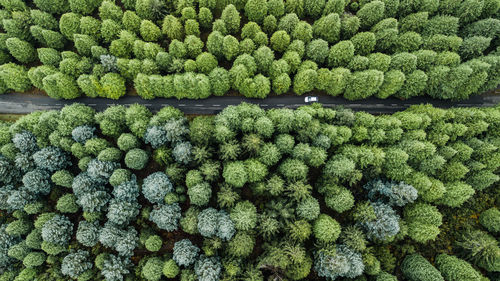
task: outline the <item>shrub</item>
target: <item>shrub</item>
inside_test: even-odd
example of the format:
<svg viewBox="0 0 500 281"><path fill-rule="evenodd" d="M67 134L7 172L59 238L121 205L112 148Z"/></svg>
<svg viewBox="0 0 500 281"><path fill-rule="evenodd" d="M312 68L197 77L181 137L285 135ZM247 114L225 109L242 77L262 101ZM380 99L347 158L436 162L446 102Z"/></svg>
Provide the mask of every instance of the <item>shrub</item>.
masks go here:
<svg viewBox="0 0 500 281"><path fill-rule="evenodd" d="M228 33L233 34L237 32L239 30L240 26L240 16L238 11L234 5L230 4L226 6L222 12L221 19L225 25L225 27Z"/></svg>
<svg viewBox="0 0 500 281"><path fill-rule="evenodd" d="M297 215L301 218L305 219L309 221L315 220L320 214L320 207L319 203L317 199L313 197L309 197L305 199L298 203L296 211Z"/></svg>
<svg viewBox="0 0 500 281"><path fill-rule="evenodd" d="M305 13L313 18L318 18L321 14L325 6L326 2L325 0L314 0L312 1L304 2L304 9Z"/></svg>
<svg viewBox="0 0 500 281"><path fill-rule="evenodd" d="M341 41L336 44L330 48L328 58L328 65L332 67L342 67L347 65L354 56L355 48L352 42L350 41Z"/></svg>
<svg viewBox="0 0 500 281"><path fill-rule="evenodd" d="M41 265L45 262L46 258L46 255L42 252L32 252L28 254L27 254L25 258L23 260L23 265L27 267L28 268L33 268Z"/></svg>
<svg viewBox="0 0 500 281"><path fill-rule="evenodd" d="M217 67L218 63L216 57L210 53L204 52L197 56L196 61L196 67L199 71L208 75L213 70Z"/></svg>
<svg viewBox="0 0 500 281"><path fill-rule="evenodd" d="M419 254L412 254L406 256L401 265L401 271L405 277L412 281L423 280L444 280L439 271L430 263L423 257Z"/></svg>
<svg viewBox="0 0 500 281"><path fill-rule="evenodd" d="M255 239L250 235L244 232L239 232L229 241L228 246L228 254L236 258L243 258L249 256L252 252L255 245Z"/></svg>
<svg viewBox="0 0 500 281"><path fill-rule="evenodd" d="M267 1L261 0L251 0L247 1L244 8L246 17L247 17L249 21L258 22L256 23L262 24L263 21L268 11L268 6Z"/></svg>
<svg viewBox="0 0 500 281"><path fill-rule="evenodd" d="M339 213L342 213L350 209L354 206L354 197L350 191L348 189L344 188L338 188L335 190L329 191L326 195L325 200L326 206L334 210Z"/></svg>
<svg viewBox="0 0 500 281"><path fill-rule="evenodd" d="M297 73L294 78L293 89L295 93L301 95L305 93L309 92L313 90L317 82L317 76L318 76L316 71L312 69L308 69L301 71L297 72Z"/></svg>
<svg viewBox="0 0 500 281"><path fill-rule="evenodd" d="M434 240L440 232L439 227L442 223L442 216L439 212L435 206L430 205L423 203L416 203L405 208L404 218L408 225L408 234L411 238L420 243L424 243L430 240Z"/></svg>
<svg viewBox="0 0 500 281"><path fill-rule="evenodd" d="M472 196L475 192L473 188L469 185L460 182L456 182L445 185L446 190L441 201L444 205L451 207L459 207Z"/></svg>
<svg viewBox="0 0 500 281"><path fill-rule="evenodd" d="M0 66L0 78L1 82L0 93L5 93L9 89L21 92L29 90L32 87L28 73L23 66L17 65L13 63L7 63L9 64L4 64Z"/></svg>
<svg viewBox="0 0 500 281"><path fill-rule="evenodd" d="M364 5L356 14L356 16L360 19L361 27L362 28L367 28L372 26L384 18L385 6L384 2L380 1L374 1Z"/></svg>
<svg viewBox="0 0 500 281"><path fill-rule="evenodd" d="M57 0L35 0L34 3L37 7L43 11L53 14L59 14L64 12L68 10L70 6L68 2L67 1Z"/></svg>
<svg viewBox="0 0 500 281"><path fill-rule="evenodd" d="M376 94L377 97L382 98L386 98L395 94L404 86L405 78L405 74L402 72L398 70L392 70L384 74L384 81L380 87L379 91Z"/></svg>
<svg viewBox="0 0 500 281"><path fill-rule="evenodd" d="M461 56L463 60L470 59L481 56L485 50L489 47L491 42L491 38L488 38L480 36L474 36L465 39L462 44L459 51L460 56ZM15 56L12 52L10 53L14 56Z"/></svg>
<svg viewBox="0 0 500 281"><path fill-rule="evenodd" d="M61 196L57 202L56 209L62 213L75 213L78 211L79 207L76 203L76 197L72 194L66 194L62 196Z"/></svg>
<svg viewBox="0 0 500 281"><path fill-rule="evenodd" d="M70 76L59 72L52 74L47 76L42 80L43 88L50 97L57 99L72 99L80 96L80 92L75 80Z"/></svg>
<svg viewBox="0 0 500 281"><path fill-rule="evenodd" d="M278 169L280 172L285 178L286 179L290 181L296 181L305 180L307 177L308 172L308 168L302 161L295 159L286 159L279 167ZM280 148L278 145L278 149Z"/></svg>

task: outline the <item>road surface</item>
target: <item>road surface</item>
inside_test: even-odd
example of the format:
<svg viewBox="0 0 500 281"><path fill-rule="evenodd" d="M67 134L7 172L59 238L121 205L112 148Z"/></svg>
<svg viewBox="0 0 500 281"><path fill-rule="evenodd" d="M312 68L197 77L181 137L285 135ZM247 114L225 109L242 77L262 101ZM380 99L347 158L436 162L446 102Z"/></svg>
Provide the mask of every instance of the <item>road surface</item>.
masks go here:
<svg viewBox="0 0 500 281"><path fill-rule="evenodd" d="M112 105L129 105L137 103L147 106L151 111L155 112L168 105L178 108L187 114L216 114L228 106L246 102L257 104L264 108L296 108L305 105L304 96L275 96L264 99L252 99L236 96L210 97L206 99L194 100L183 100L159 98L151 100L145 100L137 96L126 96L116 100L101 98L90 98L84 97L71 100L56 100L42 94L23 94L13 93L0 95L0 114L25 114L41 110L60 109L66 105L77 102L85 104L101 111ZM429 97L417 97L406 100L400 100L395 98L381 99L372 97L367 99L356 101L350 101L341 97L319 96L319 102L326 107L342 106L358 111L364 111L376 114L385 113L391 113L403 110L415 104L431 104L436 107L444 108L457 107L485 107L494 106L500 103L500 94L490 94L472 96L469 100L455 102L444 100L436 100Z"/></svg>

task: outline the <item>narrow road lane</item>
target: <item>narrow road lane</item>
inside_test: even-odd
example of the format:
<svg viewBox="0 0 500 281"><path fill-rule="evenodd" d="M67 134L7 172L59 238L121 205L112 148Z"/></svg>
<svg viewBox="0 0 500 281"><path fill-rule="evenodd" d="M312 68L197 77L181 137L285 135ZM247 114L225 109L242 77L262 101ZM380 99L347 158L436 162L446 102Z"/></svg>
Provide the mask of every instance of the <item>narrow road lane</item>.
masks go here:
<svg viewBox="0 0 500 281"><path fill-rule="evenodd" d="M55 100L43 95L31 94L19 94L15 93L11 94L0 95L0 114L26 114L34 111L43 110L60 109L66 105L71 104L76 102L88 105L99 111L101 111L112 105L129 105L137 103L147 106L150 110L154 112L166 106L173 106L181 110L187 114L214 114L219 112L228 106L246 102L257 104L264 108L296 108L306 104L304 101L305 96L279 96L269 97L265 99L252 99L236 96L212 97L200 100L183 100L159 98L151 100L144 100L137 96L127 96L117 100L113 100L102 98L88 98L84 97L71 100ZM403 110L415 104L429 103L436 107L444 108L457 107L487 107L494 106L500 103L500 95L484 94L486 95L473 96L468 100L455 102L444 100L435 100L428 97L418 97L406 100L401 100L394 98L382 99L372 98L356 101L350 101L341 97L319 96L319 102L326 107L342 106L358 111L366 111L372 113L390 113Z"/></svg>

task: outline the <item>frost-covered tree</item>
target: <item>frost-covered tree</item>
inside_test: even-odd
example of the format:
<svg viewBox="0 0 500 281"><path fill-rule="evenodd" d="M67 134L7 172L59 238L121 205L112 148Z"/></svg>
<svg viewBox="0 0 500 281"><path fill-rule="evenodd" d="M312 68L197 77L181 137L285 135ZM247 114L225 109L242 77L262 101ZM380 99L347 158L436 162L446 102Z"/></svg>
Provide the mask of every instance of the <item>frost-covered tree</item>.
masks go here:
<svg viewBox="0 0 500 281"><path fill-rule="evenodd" d="M207 237L213 237L217 232L217 226L218 218L219 214L217 210L213 208L207 208L199 213L198 216L198 230L201 235Z"/></svg>
<svg viewBox="0 0 500 281"><path fill-rule="evenodd" d="M217 231L216 236L221 239L226 241L231 240L235 233L236 233L235 226L229 215L224 210L220 210L218 216L217 227Z"/></svg>
<svg viewBox="0 0 500 281"><path fill-rule="evenodd" d="M108 211L107 215L108 221L117 225L126 225L133 221L138 214L139 214L140 204L134 201L132 202L124 201L119 199L113 198L110 202L108 206Z"/></svg>
<svg viewBox="0 0 500 281"><path fill-rule="evenodd" d="M176 144L172 152L172 156L173 155L176 162L183 164L188 164L191 159L192 155L192 146L190 142L183 142Z"/></svg>
<svg viewBox="0 0 500 281"><path fill-rule="evenodd" d="M155 172L144 179L142 188L142 192L145 198L152 203L160 203L164 202L164 198L168 193L173 191L173 187L168 177L165 173L161 172Z"/></svg>
<svg viewBox="0 0 500 281"><path fill-rule="evenodd" d="M135 175L131 175L130 180L122 182L122 183L114 187L112 193L115 199L130 202L134 202L136 201L138 196L139 196L139 186L136 179ZM122 171L126 171L128 170L124 170ZM111 182L111 177L110 180Z"/></svg>
<svg viewBox="0 0 500 281"><path fill-rule="evenodd" d="M18 181L17 176L19 175L19 171L18 170L7 158L2 155L0 155L0 182L7 184L13 183L13 181Z"/></svg>
<svg viewBox="0 0 500 281"><path fill-rule="evenodd" d="M88 125L80 125L82 126L75 127L72 131L72 136L73 140L79 143L83 144L88 140L95 137L95 132L96 128Z"/></svg>
<svg viewBox="0 0 500 281"><path fill-rule="evenodd" d="M149 127L148 127L145 134L144 135L144 140L146 144L151 144L151 145L154 149L158 148L163 145L167 142L167 132L165 128L161 126L151 126Z"/></svg>
<svg viewBox="0 0 500 281"><path fill-rule="evenodd" d="M17 243L19 239L6 233L5 229L6 229L7 225L6 224L2 224L1 226L0 224L0 271L2 271L8 268L14 261L14 259L9 256L8 257L8 253L9 249Z"/></svg>
<svg viewBox="0 0 500 281"><path fill-rule="evenodd" d="M178 143L183 141L189 132L189 129L186 118L178 118L176 119L172 119L167 121L164 125L164 129L166 130L167 134L166 138L168 142L172 143L173 144Z"/></svg>
<svg viewBox="0 0 500 281"><path fill-rule="evenodd" d="M110 178L114 170L120 167L120 163L108 161L101 161L97 159L92 159L88 164L87 168L87 172L89 176L95 178L103 180L106 180Z"/></svg>
<svg viewBox="0 0 500 281"><path fill-rule="evenodd" d="M355 278L363 273L365 267L364 266L361 254L354 251L343 245L337 245L336 247L332 247L321 249L316 253L314 268L319 277L324 277L330 280L334 280L339 277Z"/></svg>
<svg viewBox="0 0 500 281"><path fill-rule="evenodd" d="M184 239L179 241L174 244L173 253L173 260L180 266L189 266L194 263L197 257L200 250L197 246L193 245L191 241L188 239Z"/></svg>
<svg viewBox="0 0 500 281"><path fill-rule="evenodd" d="M26 190L31 193L34 194L46 195L50 193L52 185L51 178L50 174L45 170L40 169L36 169L26 173L23 177L22 181Z"/></svg>
<svg viewBox="0 0 500 281"><path fill-rule="evenodd" d="M368 190L368 199L375 201L380 200L389 204L401 207L409 203L413 203L417 199L418 195L417 191L414 187L403 182L395 183L397 182L385 182L381 180L373 180L364 185L364 189Z"/></svg>
<svg viewBox="0 0 500 281"><path fill-rule="evenodd" d="M202 255L195 264L194 271L195 269L195 273L200 281L214 281L219 280L222 270L222 266L220 261L218 257L207 257L204 255Z"/></svg>
<svg viewBox="0 0 500 281"><path fill-rule="evenodd" d="M86 271L91 269L93 266L92 262L90 262L90 256L89 252L82 250L77 251L69 254L64 257L61 264L61 273L72 278L72 279L76 279L82 274Z"/></svg>
<svg viewBox="0 0 500 281"><path fill-rule="evenodd" d="M106 247L111 248L115 250L122 256L128 256L128 257L133 255L133 251L136 247L138 241L137 232L132 226L122 229L113 224L108 221L101 230L99 237L99 242Z"/></svg>
<svg viewBox="0 0 500 281"><path fill-rule="evenodd" d="M76 238L79 243L87 247L92 247L96 245L98 243L99 239L99 225L97 221L93 222L89 222L85 220L83 220L79 222L79 223L76 234Z"/></svg>
<svg viewBox="0 0 500 281"><path fill-rule="evenodd" d="M72 235L73 229L73 223L65 216L60 215L56 215L43 224L42 231L42 237L44 242L46 242L57 245L64 246L68 245L70 241Z"/></svg>
<svg viewBox="0 0 500 281"><path fill-rule="evenodd" d="M179 220L182 216L181 211L179 204L175 203L173 204L166 204L158 205L150 212L149 220L153 222L161 229L168 231L173 231L178 229L178 224Z"/></svg>
<svg viewBox="0 0 500 281"><path fill-rule="evenodd" d="M19 133L17 133L13 136L12 141L17 149L21 152L24 153L34 153L38 148L37 142L36 138L34 134L28 131L23 131Z"/></svg>
<svg viewBox="0 0 500 281"><path fill-rule="evenodd" d="M400 218L392 208L388 205L384 203L378 202L374 202L376 203L371 203L366 207L373 210L371 212L372 216L365 216L362 218L360 223L365 230L368 238L374 240L385 241L392 238L398 233L400 229L399 222Z"/></svg>
<svg viewBox="0 0 500 281"><path fill-rule="evenodd" d="M103 263L101 273L105 277L106 281L117 281L124 280L124 277L130 273L130 267L133 265L128 257L123 257L112 254L109 254L105 259Z"/></svg>

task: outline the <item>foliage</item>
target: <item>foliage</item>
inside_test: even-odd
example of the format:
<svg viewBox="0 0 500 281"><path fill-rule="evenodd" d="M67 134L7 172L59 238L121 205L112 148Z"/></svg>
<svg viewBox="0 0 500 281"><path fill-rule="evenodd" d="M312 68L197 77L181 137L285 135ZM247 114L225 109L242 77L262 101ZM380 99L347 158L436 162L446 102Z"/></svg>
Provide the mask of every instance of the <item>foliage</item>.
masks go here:
<svg viewBox="0 0 500 281"><path fill-rule="evenodd" d="M152 203L162 203L166 194L172 191L173 189L172 185L167 175L161 172L157 172L152 174L145 178L143 183L142 190L144 197Z"/></svg>
<svg viewBox="0 0 500 281"><path fill-rule="evenodd" d="M481 280L482 278L481 274L474 269L469 263L456 257L445 254L441 254L436 257L436 263L437 267L442 274L446 280Z"/></svg>
<svg viewBox="0 0 500 281"><path fill-rule="evenodd" d="M377 181L372 181L366 184L364 187L368 192L368 197L373 201L380 200L384 201L387 200L389 205L393 205L401 207L409 203L413 203L417 198L417 190L413 186L405 184L404 182L397 183L391 182L384 182L380 180L375 180Z"/></svg>
<svg viewBox="0 0 500 281"><path fill-rule="evenodd" d="M479 230L471 230L469 229L462 233L458 240L456 241L456 245L461 249L464 256L467 260L469 260L476 265L486 269L488 271L498 271L498 256L499 250L498 241L494 237L483 231Z"/></svg>
<svg viewBox="0 0 500 281"><path fill-rule="evenodd" d="M401 266L401 270L404 276L410 280L444 280L439 271L428 261L424 257L419 254L412 254L406 256Z"/></svg>
<svg viewBox="0 0 500 281"><path fill-rule="evenodd" d="M500 212L496 207L495 209L494 207L487 210L482 213L481 214L479 218L481 225L483 225L489 231L493 233L497 233L500 232Z"/></svg>
<svg viewBox="0 0 500 281"><path fill-rule="evenodd" d="M59 111L37 112L21 117L15 122L0 124L0 206L2 213L0 231L0 279L13 280L95 280L159 280L166 277L184 280L263 280L263 276L290 280L331 279L395 280L395 276L409 280L475 280L495 277L499 268L497 188L499 162L498 141L500 122L498 108L461 108L441 109L422 104L391 115L376 115L339 108L328 108L315 104L295 109L262 109L257 104L244 104L228 107L215 116L186 117L177 109L167 107L154 114L140 105L112 107L99 113L81 104L70 105ZM259 59L247 53L235 57L238 68L248 72L293 73L287 60L260 46ZM322 87L330 87L329 75L344 70L320 68L314 61L295 65L298 71L315 71ZM138 150L147 156L143 168L132 169L123 155ZM377 69L385 75L390 69L392 56L371 55L368 61L381 61ZM250 37L260 32L250 24L246 30ZM195 18L188 6L182 16ZM184 154L173 153L180 144ZM418 59L429 54L415 54ZM300 52L299 43L292 47Z"/></svg>
<svg viewBox="0 0 500 281"><path fill-rule="evenodd" d="M182 239L184 240L179 241L174 244L173 255L173 260L180 266L188 266L194 263L199 251L199 248L194 245L193 245L191 241L187 239Z"/></svg>
<svg viewBox="0 0 500 281"><path fill-rule="evenodd" d="M322 249L316 253L316 261L314 267L319 276L334 280L338 277L343 277L354 278L362 274L364 267L363 261L361 255L358 253L353 251L344 245L336 245L335 247Z"/></svg>
<svg viewBox="0 0 500 281"><path fill-rule="evenodd" d="M65 256L62 262L61 268L61 272L65 275L69 276L74 279L77 278L86 271L92 268L92 264L89 260L89 253L86 251L80 250L69 254Z"/></svg>
<svg viewBox="0 0 500 281"><path fill-rule="evenodd" d="M161 229L169 231L175 231L178 227L178 221L181 217L179 204L175 203L173 204L167 204L161 205L154 209L150 214L149 219L157 225Z"/></svg>
<svg viewBox="0 0 500 281"><path fill-rule="evenodd" d="M315 221L313 227L313 231L314 235L319 242L326 243L332 243L336 241L340 234L341 228L339 223L329 216L325 214L321 214Z"/></svg>

